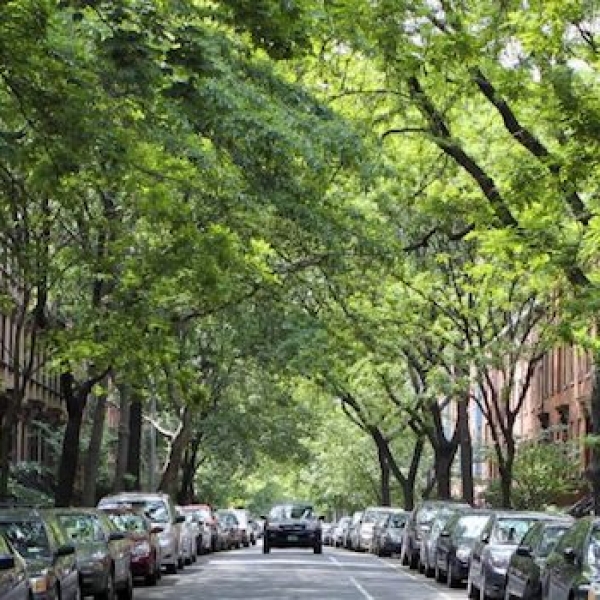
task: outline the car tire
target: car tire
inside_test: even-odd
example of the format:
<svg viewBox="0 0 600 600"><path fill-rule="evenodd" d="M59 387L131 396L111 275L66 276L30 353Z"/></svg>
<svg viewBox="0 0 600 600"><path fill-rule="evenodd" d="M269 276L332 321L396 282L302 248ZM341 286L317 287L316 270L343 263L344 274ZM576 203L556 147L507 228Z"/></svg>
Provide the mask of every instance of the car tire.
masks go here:
<svg viewBox="0 0 600 600"><path fill-rule="evenodd" d="M243 544L244 548L248 548L250 546L250 542L247 541L243 542Z"/></svg>
<svg viewBox="0 0 600 600"><path fill-rule="evenodd" d="M114 600L115 598L114 576L111 572L107 580L107 588L102 592L94 595L94 600Z"/></svg>
<svg viewBox="0 0 600 600"><path fill-rule="evenodd" d="M117 595L118 600L133 600L133 581L131 572L128 577L127 582L125 588L118 590Z"/></svg>
<svg viewBox="0 0 600 600"><path fill-rule="evenodd" d="M174 563L166 565L166 572L169 574L177 574L178 570L178 566L177 563Z"/></svg>
<svg viewBox="0 0 600 600"><path fill-rule="evenodd" d="M439 564L435 564L435 578L436 582L441 583L443 583L445 579L445 576L439 568Z"/></svg>
<svg viewBox="0 0 600 600"><path fill-rule="evenodd" d="M177 562L177 566L179 570L183 570L185 566L185 561L183 557L179 557Z"/></svg>
<svg viewBox="0 0 600 600"><path fill-rule="evenodd" d="M270 548L267 543L263 543L263 550L262 548L263 554L269 554L270 552Z"/></svg>
<svg viewBox="0 0 600 600"><path fill-rule="evenodd" d="M453 571L452 564L449 562L447 565L446 582L448 587L452 589L458 587L460 583L458 579L453 576Z"/></svg>
<svg viewBox="0 0 600 600"><path fill-rule="evenodd" d="M314 552L314 554L322 554L323 550L323 548L322 544L317 544L319 545L315 545L313 550Z"/></svg>
<svg viewBox="0 0 600 600"><path fill-rule="evenodd" d="M157 571L155 567L152 572L146 575L145 580L145 585L151 587L157 585L158 578L157 577Z"/></svg>

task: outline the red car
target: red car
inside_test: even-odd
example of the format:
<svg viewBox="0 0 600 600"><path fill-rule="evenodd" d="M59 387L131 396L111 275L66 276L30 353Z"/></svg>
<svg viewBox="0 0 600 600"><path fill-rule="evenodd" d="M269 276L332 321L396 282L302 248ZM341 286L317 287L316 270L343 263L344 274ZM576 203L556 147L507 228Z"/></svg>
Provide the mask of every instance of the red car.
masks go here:
<svg viewBox="0 0 600 600"><path fill-rule="evenodd" d="M158 535L163 529L153 525L144 515L136 513L132 510L121 508L112 508L102 509L121 532L125 532L132 544L131 555L131 571L133 577L144 578L147 585L155 585L161 576L161 565Z"/></svg>

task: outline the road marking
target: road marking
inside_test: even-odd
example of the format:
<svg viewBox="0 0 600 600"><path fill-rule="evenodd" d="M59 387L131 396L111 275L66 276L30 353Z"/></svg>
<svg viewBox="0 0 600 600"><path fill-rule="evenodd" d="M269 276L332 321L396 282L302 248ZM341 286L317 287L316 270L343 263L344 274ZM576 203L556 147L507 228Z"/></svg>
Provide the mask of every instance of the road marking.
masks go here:
<svg viewBox="0 0 600 600"><path fill-rule="evenodd" d="M401 573L412 580L420 582L422 586L436 593L438 598L441 600L455 600L449 594L443 591L426 581L422 581L422 577L419 577L415 574L408 572L399 565L392 564L378 557L377 558L378 560L396 572Z"/></svg>
<svg viewBox="0 0 600 600"><path fill-rule="evenodd" d="M349 580L354 586L363 596L367 600L375 600L353 576L349 576ZM336 559L336 558L332 556L328 556L329 560L334 564L340 568L340 570L344 571L344 564Z"/></svg>

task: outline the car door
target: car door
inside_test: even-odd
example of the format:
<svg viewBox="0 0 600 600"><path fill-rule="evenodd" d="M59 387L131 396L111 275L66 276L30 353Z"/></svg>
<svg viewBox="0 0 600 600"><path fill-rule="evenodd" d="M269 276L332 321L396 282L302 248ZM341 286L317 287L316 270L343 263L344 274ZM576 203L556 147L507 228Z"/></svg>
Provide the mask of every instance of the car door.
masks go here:
<svg viewBox="0 0 600 600"><path fill-rule="evenodd" d="M533 570L537 568L534 559L534 554L541 541L544 527L543 522L538 522L533 525L523 538L520 545L511 558L507 575L507 589L519 598L527 598L526 594L529 580Z"/></svg>
<svg viewBox="0 0 600 600"><path fill-rule="evenodd" d="M28 598L28 581L24 561L20 558L16 552L8 543L2 535L0 535L0 597L3 600L24 600Z"/></svg>
<svg viewBox="0 0 600 600"><path fill-rule="evenodd" d="M471 560L469 573L469 577L473 585L479 588L481 584L482 562L482 555L484 550L490 539L492 529L496 519L492 514L479 537L475 542L471 556Z"/></svg>
<svg viewBox="0 0 600 600"><path fill-rule="evenodd" d="M590 528L590 519L583 519L574 524L563 536L546 563L543 588L545 600L568 600L570 596L571 585L573 581L577 579L581 566L583 547Z"/></svg>
<svg viewBox="0 0 600 600"><path fill-rule="evenodd" d="M115 584L120 585L129 580L130 574L130 542L124 535L105 514L94 514L94 535L96 539L104 539L109 546L111 555L113 557L115 572Z"/></svg>
<svg viewBox="0 0 600 600"><path fill-rule="evenodd" d="M72 540L66 534L54 515L47 511L42 514L46 532L51 547L55 556L55 573L60 582L61 589L63 590L63 599L70 600L77 596L79 584L79 577L77 567L77 558ZM67 551L70 547L74 548L71 552Z"/></svg>

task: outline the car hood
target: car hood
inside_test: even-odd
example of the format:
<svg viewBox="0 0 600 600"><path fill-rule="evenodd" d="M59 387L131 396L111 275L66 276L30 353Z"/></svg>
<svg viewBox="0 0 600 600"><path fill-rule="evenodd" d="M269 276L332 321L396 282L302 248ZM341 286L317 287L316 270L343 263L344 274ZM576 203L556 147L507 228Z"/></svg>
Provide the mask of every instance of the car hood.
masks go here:
<svg viewBox="0 0 600 600"><path fill-rule="evenodd" d="M84 561L99 560L99 555L105 556L109 553L107 545L105 543L84 542L76 544L76 555L78 561Z"/></svg>

